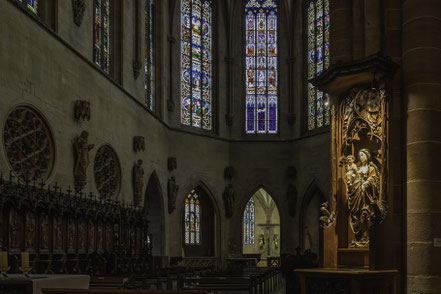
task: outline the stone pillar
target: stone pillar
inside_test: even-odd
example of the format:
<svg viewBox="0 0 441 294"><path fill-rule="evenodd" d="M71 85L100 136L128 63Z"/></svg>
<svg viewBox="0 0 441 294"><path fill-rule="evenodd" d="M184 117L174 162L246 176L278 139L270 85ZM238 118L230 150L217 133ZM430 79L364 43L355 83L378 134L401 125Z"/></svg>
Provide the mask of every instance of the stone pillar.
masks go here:
<svg viewBox="0 0 441 294"><path fill-rule="evenodd" d="M334 1L330 1L330 41L331 39L330 48L330 52L331 64L333 64L340 60L346 62L352 60L352 29L350 24L352 24L352 0L336 0Z"/></svg>
<svg viewBox="0 0 441 294"><path fill-rule="evenodd" d="M407 107L403 114L407 118L406 127L407 177L407 293L439 293L441 286L441 248L434 247L434 238L441 238L441 80L441 0L403 0L403 48L402 52L404 97Z"/></svg>

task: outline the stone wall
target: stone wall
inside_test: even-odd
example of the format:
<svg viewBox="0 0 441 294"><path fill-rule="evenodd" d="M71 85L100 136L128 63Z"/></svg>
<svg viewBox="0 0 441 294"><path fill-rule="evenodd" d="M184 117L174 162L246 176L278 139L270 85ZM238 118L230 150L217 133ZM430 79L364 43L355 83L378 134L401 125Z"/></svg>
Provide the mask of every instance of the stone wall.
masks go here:
<svg viewBox="0 0 441 294"><path fill-rule="evenodd" d="M3 127L8 114L18 105L29 105L37 110L49 123L54 139L56 156L54 168L47 182L52 185L56 183L64 189L74 186L73 172L74 162L73 139L84 130L89 131L89 143L95 145L90 154L91 162L84 191L97 194L93 172L93 161L98 148L107 143L115 150L121 165L121 188L117 197L122 202L133 203L132 168L137 159L143 159L145 190L151 173L155 172L159 180L164 212L164 230L163 255L180 256L182 252L182 234L176 234L176 228L182 229L183 200L189 191L201 184L210 196L217 216L216 229L216 256L223 257L229 254L240 254L241 228L236 224L241 223L242 212L249 197L262 186L270 193L279 208L281 225L281 253L293 252L299 243L298 224L298 211L303 196L311 182L317 182L325 195L329 189L330 177L329 132L307 137L302 134L302 61L295 64L295 111L297 118L295 125L289 125L287 119L288 97L290 82L287 78L287 53L289 33L282 24L300 7L292 7L281 15L280 68L280 135L268 136L244 136L244 126L241 35L235 31L232 37L234 58L233 109L235 120L231 129L225 124L226 104L226 64L224 64L226 32L222 6L228 1L219 1L215 20L216 48L214 57L216 70L214 98L216 102L215 131L204 134L197 130L181 126L179 108L179 0L174 8L168 7L169 1L158 1L157 69L157 108L154 114L145 109L142 73L136 81L133 76L133 4L130 0L123 3L121 54L118 58L123 70L115 78L109 77L96 68L92 60L93 28L92 1L86 1L86 11L81 27L73 24L71 1L58 1L57 32L47 28L27 12L9 0L2 0L0 4L0 34L2 38L0 45L0 120ZM224 168L233 165L236 174L231 181L235 191L236 203L232 218L226 218L222 194L229 181L224 179ZM172 214L168 214L167 181L173 175L180 186L177 201L177 208ZM88 100L91 105L91 121L75 121L73 117L75 100ZM298 190L297 213L293 216L288 215L286 194L289 182L295 184ZM3 136L0 140L0 171L6 176L11 168L3 151ZM146 151L134 153L133 136L145 136ZM242 6L235 4L233 27L240 26ZM167 168L167 157L177 157L177 169L171 172ZM287 177L287 166L296 166L297 178L292 180ZM294 55L302 60L301 42L295 41ZM167 111L167 99L172 99L176 106L173 112ZM175 38L169 55L169 35ZM301 39L301 29L297 28L294 33ZM237 252L232 249L236 243Z"/></svg>

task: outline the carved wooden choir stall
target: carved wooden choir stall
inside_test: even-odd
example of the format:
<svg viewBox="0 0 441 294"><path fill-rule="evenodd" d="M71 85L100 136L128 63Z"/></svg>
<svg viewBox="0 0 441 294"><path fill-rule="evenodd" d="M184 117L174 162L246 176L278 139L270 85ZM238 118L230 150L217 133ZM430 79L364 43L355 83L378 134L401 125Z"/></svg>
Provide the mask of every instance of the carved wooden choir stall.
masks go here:
<svg viewBox="0 0 441 294"><path fill-rule="evenodd" d="M59 187L45 187L44 183L29 182L19 183L12 175L8 181L0 177L0 246L3 251L8 251L10 269L9 273L19 273L20 253L24 251L29 252L32 269L33 273L59 274L64 273L86 273L91 275L124 274L145 271L151 262L151 248L150 239L147 233L148 227L147 217L143 208L123 205L117 201L102 198L99 200L92 194L77 193L73 194L70 190L65 193L60 192Z"/></svg>
<svg viewBox="0 0 441 294"><path fill-rule="evenodd" d="M379 55L375 55L362 60L336 64L311 81L317 88L331 96L332 106L331 114L332 182L331 201L323 204L321 208L322 215L320 219L322 226L321 250L320 255L322 268L313 270L296 270L303 293L328 293L341 293L340 290L352 291L356 289L360 293L394 293L394 276L398 265L380 259L381 252L390 248L393 241L382 237L376 231L387 218L388 204L390 199L389 162L390 155L389 144L390 123L389 119L390 103L389 97L391 80L397 67L392 61Z"/></svg>

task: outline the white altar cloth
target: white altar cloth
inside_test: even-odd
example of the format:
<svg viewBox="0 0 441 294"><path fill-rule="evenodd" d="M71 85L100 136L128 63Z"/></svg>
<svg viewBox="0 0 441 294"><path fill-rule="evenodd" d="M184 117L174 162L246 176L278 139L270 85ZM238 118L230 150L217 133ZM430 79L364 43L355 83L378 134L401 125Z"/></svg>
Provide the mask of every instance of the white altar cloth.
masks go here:
<svg viewBox="0 0 441 294"><path fill-rule="evenodd" d="M15 274L9 274L6 278L0 276L0 280L2 279L15 280L27 280L32 282L33 294L42 294L41 289L48 288L58 288L81 289L89 289L90 277L89 275L51 275L41 274L43 275L31 274L28 278L23 275Z"/></svg>

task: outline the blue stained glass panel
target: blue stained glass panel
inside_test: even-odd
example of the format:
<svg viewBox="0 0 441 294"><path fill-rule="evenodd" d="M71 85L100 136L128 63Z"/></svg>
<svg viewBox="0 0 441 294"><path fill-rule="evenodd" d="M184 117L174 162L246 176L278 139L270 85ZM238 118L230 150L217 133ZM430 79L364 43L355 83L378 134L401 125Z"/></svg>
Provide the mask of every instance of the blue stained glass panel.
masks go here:
<svg viewBox="0 0 441 294"><path fill-rule="evenodd" d="M200 207L199 196L193 189L187 197L185 201L185 213L184 222L185 236L184 234L185 240L185 244L190 245L199 245L201 240L200 223Z"/></svg>
<svg viewBox="0 0 441 294"><path fill-rule="evenodd" d="M246 66L245 74L246 96L246 121L245 128L247 134L276 134L278 131L278 46L278 33L277 0L247 0L245 6L245 19L246 29L245 33L246 47L245 58Z"/></svg>
<svg viewBox="0 0 441 294"><path fill-rule="evenodd" d="M308 79L312 78L320 74L329 67L330 58L329 45L329 0L313 0L315 1L310 1L307 9L308 21L307 28L308 26L308 54L307 58L308 66ZM308 92L307 96L308 104L308 130L312 130L316 128L322 127L330 124L330 117L329 96L326 94L316 89L310 84L308 84Z"/></svg>
<svg viewBox="0 0 441 294"><path fill-rule="evenodd" d="M255 231L254 233L255 226L254 222L255 216L255 210L254 199L255 198L251 197L245 208L243 218L243 240L244 244L248 245L252 245L255 243L254 241Z"/></svg>
<svg viewBox="0 0 441 294"><path fill-rule="evenodd" d="M212 27L212 14L211 1L207 0L181 0L181 123L187 125L208 130L212 130L212 60L211 56L212 46L211 25Z"/></svg>

